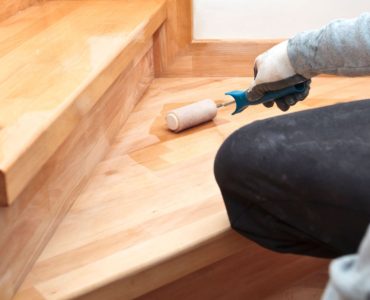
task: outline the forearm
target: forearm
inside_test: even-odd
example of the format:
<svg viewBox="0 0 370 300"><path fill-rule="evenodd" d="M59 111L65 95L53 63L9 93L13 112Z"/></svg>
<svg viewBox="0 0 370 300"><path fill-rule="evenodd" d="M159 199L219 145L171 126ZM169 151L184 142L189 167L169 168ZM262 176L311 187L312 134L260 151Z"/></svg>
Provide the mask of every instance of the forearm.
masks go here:
<svg viewBox="0 0 370 300"><path fill-rule="evenodd" d="M288 47L288 55L291 63L296 73L308 78L312 77L319 74L330 74L348 76L359 76L370 75L370 14L366 13L355 19L334 21L319 30L302 32L289 40Z"/></svg>

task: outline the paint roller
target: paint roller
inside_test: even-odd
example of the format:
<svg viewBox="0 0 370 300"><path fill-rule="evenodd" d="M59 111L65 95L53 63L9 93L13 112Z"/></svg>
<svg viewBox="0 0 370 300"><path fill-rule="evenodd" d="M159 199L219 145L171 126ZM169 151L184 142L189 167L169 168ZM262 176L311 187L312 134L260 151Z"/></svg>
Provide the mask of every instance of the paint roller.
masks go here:
<svg viewBox="0 0 370 300"><path fill-rule="evenodd" d="M177 133L200 124L210 121L216 117L218 109L234 104L236 105L235 111L231 114L233 115L237 114L245 110L249 105L256 105L271 101L289 95L299 93L303 93L307 88L306 81L280 90L266 93L262 98L256 101L250 101L248 98L248 91L241 91L237 90L224 93L234 98L232 101L219 104L216 104L213 100L209 99L202 100L173 110L167 113L166 117L167 127L172 131Z"/></svg>

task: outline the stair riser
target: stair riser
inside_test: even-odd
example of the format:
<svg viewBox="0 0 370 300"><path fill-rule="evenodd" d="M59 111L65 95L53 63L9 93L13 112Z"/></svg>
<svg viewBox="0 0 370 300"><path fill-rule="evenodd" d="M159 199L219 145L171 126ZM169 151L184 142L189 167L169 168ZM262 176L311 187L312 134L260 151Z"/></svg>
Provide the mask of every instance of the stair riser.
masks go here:
<svg viewBox="0 0 370 300"><path fill-rule="evenodd" d="M73 202L82 189L91 172L95 166L104 156L118 131L123 125L132 109L150 84L154 76L153 63L152 38L139 49L136 57L120 75L59 149L49 160L24 191L20 195L12 206L0 208L0 267L0 273L2 277L0 283L0 300L9 298L15 291L27 274L38 255Z"/></svg>

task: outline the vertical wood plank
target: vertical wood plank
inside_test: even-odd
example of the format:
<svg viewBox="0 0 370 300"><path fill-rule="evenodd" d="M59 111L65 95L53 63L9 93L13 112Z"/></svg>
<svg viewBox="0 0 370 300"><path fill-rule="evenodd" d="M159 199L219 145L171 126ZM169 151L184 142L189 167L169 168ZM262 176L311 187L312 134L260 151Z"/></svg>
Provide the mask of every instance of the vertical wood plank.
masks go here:
<svg viewBox="0 0 370 300"><path fill-rule="evenodd" d="M167 19L154 36L154 49L155 71L156 76L159 77L171 65L178 55L186 52L192 40L192 0L167 0Z"/></svg>

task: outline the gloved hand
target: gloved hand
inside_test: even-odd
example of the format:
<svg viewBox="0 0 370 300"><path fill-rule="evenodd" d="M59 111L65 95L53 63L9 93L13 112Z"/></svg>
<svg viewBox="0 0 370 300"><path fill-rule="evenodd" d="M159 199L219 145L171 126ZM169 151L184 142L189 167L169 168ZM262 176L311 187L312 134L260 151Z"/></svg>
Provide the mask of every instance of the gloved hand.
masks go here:
<svg viewBox="0 0 370 300"><path fill-rule="evenodd" d="M277 106L283 111L287 111L289 107L296 104L296 102L305 99L308 95L311 81L304 77L298 74L296 74L290 62L288 55L288 41L284 41L257 57L255 61L254 70L254 80L248 90L248 97L250 101L255 101L261 98L266 92L278 90L306 81L307 88L304 92L286 96L281 98L275 99ZM264 103L265 107L272 107L275 101Z"/></svg>

